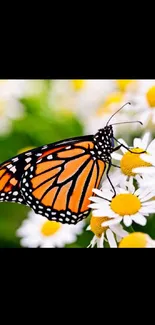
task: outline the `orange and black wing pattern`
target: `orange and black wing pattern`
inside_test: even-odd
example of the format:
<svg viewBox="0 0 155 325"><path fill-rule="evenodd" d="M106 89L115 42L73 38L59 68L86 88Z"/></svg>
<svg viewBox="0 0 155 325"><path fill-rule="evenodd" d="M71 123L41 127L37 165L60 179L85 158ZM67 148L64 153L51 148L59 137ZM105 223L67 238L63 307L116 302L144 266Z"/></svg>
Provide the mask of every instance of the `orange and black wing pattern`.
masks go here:
<svg viewBox="0 0 155 325"><path fill-rule="evenodd" d="M88 216L90 212L89 206L89 198L92 194L93 188L98 188L106 166L104 162L95 156L93 137L91 136L87 136L66 141L53 145L46 146L39 148L33 152L31 158L27 165L21 178L20 190L25 201L36 213L46 217L50 220L54 220L62 223L75 224Z"/></svg>
<svg viewBox="0 0 155 325"><path fill-rule="evenodd" d="M21 177L24 172L24 167L27 163L26 162L23 158L21 159L20 160L17 156L9 161L1 165L0 166L0 202L12 202L22 204L26 204L25 200L24 199L20 190L20 183Z"/></svg>

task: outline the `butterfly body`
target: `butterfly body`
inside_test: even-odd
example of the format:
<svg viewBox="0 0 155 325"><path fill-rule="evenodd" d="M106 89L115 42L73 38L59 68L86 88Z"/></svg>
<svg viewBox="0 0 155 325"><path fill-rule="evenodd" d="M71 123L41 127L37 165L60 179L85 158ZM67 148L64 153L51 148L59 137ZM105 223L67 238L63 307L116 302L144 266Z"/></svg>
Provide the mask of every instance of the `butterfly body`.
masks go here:
<svg viewBox="0 0 155 325"><path fill-rule="evenodd" d="M90 212L89 206L89 198L92 194L93 188L98 188L106 168L106 163L111 163L111 154L114 150L113 133L112 126L107 126L103 129L99 130L96 135L92 135L70 139L51 144L37 148L19 155L3 163L0 167L0 202L7 201L24 204L30 207L37 213L51 220L57 221L62 223L75 224L88 216Z"/></svg>

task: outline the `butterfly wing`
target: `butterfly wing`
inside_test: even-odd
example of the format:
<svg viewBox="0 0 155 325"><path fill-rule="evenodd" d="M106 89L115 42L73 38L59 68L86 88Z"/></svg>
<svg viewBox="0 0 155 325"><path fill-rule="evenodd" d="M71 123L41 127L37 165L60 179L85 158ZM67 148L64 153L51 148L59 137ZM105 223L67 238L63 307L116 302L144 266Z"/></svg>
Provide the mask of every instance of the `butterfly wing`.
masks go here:
<svg viewBox="0 0 155 325"><path fill-rule="evenodd" d="M98 187L104 172L106 166L103 161L95 157L93 137L89 136L87 137L77 138L40 148L34 152L21 178L21 191L25 201L36 213L44 216L51 220L58 221L62 223L75 224L88 216L90 212L89 206L89 198L92 194L92 189Z"/></svg>
<svg viewBox="0 0 155 325"><path fill-rule="evenodd" d="M24 168L27 164L25 160L21 157L21 158L16 157L5 163L0 166L0 202L15 202L23 204L27 204L26 203L24 199L20 190L20 183L21 177L24 172Z"/></svg>

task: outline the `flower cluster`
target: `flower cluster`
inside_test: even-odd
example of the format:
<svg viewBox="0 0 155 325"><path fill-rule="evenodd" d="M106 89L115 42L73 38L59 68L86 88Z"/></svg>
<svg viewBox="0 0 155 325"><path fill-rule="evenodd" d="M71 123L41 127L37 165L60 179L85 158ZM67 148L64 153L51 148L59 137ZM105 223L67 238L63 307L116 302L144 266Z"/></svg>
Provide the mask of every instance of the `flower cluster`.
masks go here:
<svg viewBox="0 0 155 325"><path fill-rule="evenodd" d="M154 185L155 173L155 139L149 143L150 135L151 134L147 133L141 139L139 138L134 139L133 146L127 150L128 145L121 139L119 140L124 146L122 149L122 154L114 153L113 158L119 161L118 170L111 173L110 177L116 192L115 196L112 188L108 180L103 182L100 189L94 189L93 191L95 195L89 198L91 202L89 206L92 210L92 218L88 230L91 230L95 234L90 244L91 247L103 247L106 240L110 247L118 247L118 243L121 242L120 247L131 247L143 244L146 238L147 244L143 247L154 247L154 241L152 240L139 235L134 232L134 227L136 224L142 227L146 226L148 220L151 214L155 214L155 189ZM133 232L132 236L128 236L129 232ZM141 239L141 244L138 243Z"/></svg>

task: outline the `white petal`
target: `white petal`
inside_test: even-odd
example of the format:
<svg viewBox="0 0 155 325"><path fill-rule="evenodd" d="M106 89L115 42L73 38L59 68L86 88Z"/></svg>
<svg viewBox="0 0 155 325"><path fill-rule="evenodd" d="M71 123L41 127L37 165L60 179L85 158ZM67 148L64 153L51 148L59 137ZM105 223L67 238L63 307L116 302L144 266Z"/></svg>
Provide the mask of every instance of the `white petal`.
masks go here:
<svg viewBox="0 0 155 325"><path fill-rule="evenodd" d="M97 189L93 189L93 192L97 195L104 198L111 199L112 197L112 192L109 190L104 190L102 191Z"/></svg>
<svg viewBox="0 0 155 325"><path fill-rule="evenodd" d="M110 229L118 236L122 238L126 237L128 234L128 232L124 230L122 226L120 224L116 225L110 226Z"/></svg>
<svg viewBox="0 0 155 325"><path fill-rule="evenodd" d="M100 248L104 248L104 244L103 246L104 240L104 233L102 233L102 235L100 239L98 237L97 242L97 247Z"/></svg>
<svg viewBox="0 0 155 325"><path fill-rule="evenodd" d="M141 188L140 188L136 190L134 194L134 195L138 197L141 193L142 192Z"/></svg>
<svg viewBox="0 0 155 325"><path fill-rule="evenodd" d="M95 236L94 236L89 245L88 248L90 247L94 247L96 245L97 241L97 237Z"/></svg>
<svg viewBox="0 0 155 325"><path fill-rule="evenodd" d="M111 156L112 158L112 159L116 160L121 161L123 156L122 155L115 152L114 153L113 152Z"/></svg>
<svg viewBox="0 0 155 325"><path fill-rule="evenodd" d="M139 168L134 168L132 171L135 173L146 174L150 175L151 174L155 174L155 167L137 167Z"/></svg>
<svg viewBox="0 0 155 325"><path fill-rule="evenodd" d="M123 219L123 221L126 227L130 227L132 224L132 220L131 216L125 216Z"/></svg>
<svg viewBox="0 0 155 325"><path fill-rule="evenodd" d="M140 155L140 158L144 161L149 163L153 165L155 164L155 156L150 155L146 154L144 154L144 153Z"/></svg>
<svg viewBox="0 0 155 325"><path fill-rule="evenodd" d="M111 248L117 248L117 244L113 233L109 228L106 232L106 234L109 244Z"/></svg>
<svg viewBox="0 0 155 325"><path fill-rule="evenodd" d="M129 147L126 142L122 139L118 139L119 142L128 148ZM127 152L127 151L128 150L123 147L122 146L120 150L124 153L123 154Z"/></svg>
<svg viewBox="0 0 155 325"><path fill-rule="evenodd" d="M89 200L95 203L100 203L104 202L103 199L100 198L95 196L93 196L89 198Z"/></svg>
<svg viewBox="0 0 155 325"><path fill-rule="evenodd" d="M110 211L108 214L107 211L105 215L105 211L102 209L99 210L93 210L92 212L94 217L101 217L106 216L110 218L112 217Z"/></svg>
<svg viewBox="0 0 155 325"><path fill-rule="evenodd" d="M139 196L139 198L140 200L145 198L149 193L150 195L150 189L148 188L145 189L144 188Z"/></svg>
<svg viewBox="0 0 155 325"><path fill-rule="evenodd" d="M153 114L152 119L152 123L155 124L155 116L154 111L153 109L152 116Z"/></svg>
<svg viewBox="0 0 155 325"><path fill-rule="evenodd" d="M118 217L112 220L107 221L102 223L102 227L106 227L118 224L119 223L122 221L122 217Z"/></svg>
<svg viewBox="0 0 155 325"><path fill-rule="evenodd" d="M155 196L155 192L152 191L152 192L147 195L143 198L142 197L141 202L145 202L149 200ZM152 201L151 203L153 203Z"/></svg>
<svg viewBox="0 0 155 325"><path fill-rule="evenodd" d="M139 213L136 214L132 216L132 220L136 223L142 226L144 226L148 223L147 222L146 218Z"/></svg>
<svg viewBox="0 0 155 325"><path fill-rule="evenodd" d="M91 229L91 226L90 225L85 229L88 231L92 230Z"/></svg>
<svg viewBox="0 0 155 325"><path fill-rule="evenodd" d="M136 138L134 139L134 143L133 143L135 148L141 148L142 150L142 142L140 138Z"/></svg>
<svg viewBox="0 0 155 325"><path fill-rule="evenodd" d="M146 125L148 123L150 116L150 111L148 110L146 111L145 111L142 113L141 114L140 118L142 123Z"/></svg>
<svg viewBox="0 0 155 325"><path fill-rule="evenodd" d="M133 177L130 177L130 179L128 183L127 181L128 189L130 192L130 193L134 193L135 191L135 186L133 184Z"/></svg>
<svg viewBox="0 0 155 325"><path fill-rule="evenodd" d="M143 207L138 211L141 213L145 215L147 214L151 214L155 212L155 207Z"/></svg>
<svg viewBox="0 0 155 325"><path fill-rule="evenodd" d="M146 132L143 137L142 140L142 148L147 149L148 147L149 142L151 138L151 133L150 132Z"/></svg>
<svg viewBox="0 0 155 325"><path fill-rule="evenodd" d="M145 202L142 204L142 208L145 207L151 208L155 208L155 201L147 201L149 202Z"/></svg>
<svg viewBox="0 0 155 325"><path fill-rule="evenodd" d="M155 138L150 144L147 149L147 150L150 154L154 154L155 152Z"/></svg>

